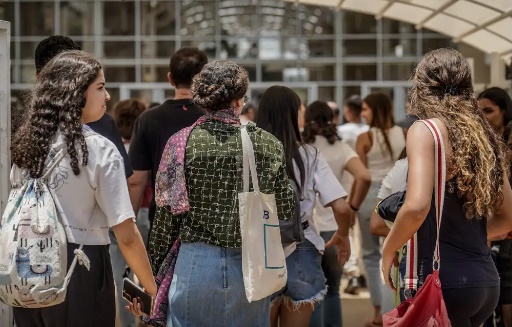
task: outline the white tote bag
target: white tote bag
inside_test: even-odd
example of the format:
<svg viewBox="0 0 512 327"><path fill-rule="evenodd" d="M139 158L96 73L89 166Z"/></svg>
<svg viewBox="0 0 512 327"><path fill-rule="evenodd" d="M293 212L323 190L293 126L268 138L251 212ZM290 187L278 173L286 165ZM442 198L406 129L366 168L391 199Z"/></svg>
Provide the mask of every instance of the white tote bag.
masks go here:
<svg viewBox="0 0 512 327"><path fill-rule="evenodd" d="M239 210L242 241L242 262L244 282L246 296L249 302L256 301L267 297L283 288L287 281L287 273L285 257L282 245L276 203L274 194L262 194L259 189L253 146L246 128L241 128L243 155L243 192L239 194ZM249 177L252 178L254 192L249 192Z"/></svg>

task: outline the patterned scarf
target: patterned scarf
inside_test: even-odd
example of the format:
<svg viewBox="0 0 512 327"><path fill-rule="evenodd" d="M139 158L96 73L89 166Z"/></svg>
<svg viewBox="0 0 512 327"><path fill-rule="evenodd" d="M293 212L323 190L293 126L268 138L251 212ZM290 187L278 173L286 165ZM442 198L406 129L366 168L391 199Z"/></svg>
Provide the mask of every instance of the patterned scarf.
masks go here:
<svg viewBox="0 0 512 327"><path fill-rule="evenodd" d="M236 108L219 110L213 113L208 113L197 120L192 126L182 129L171 137L168 141L164 150L157 174L156 178L155 193L156 204L162 207L167 205L173 215L178 215L189 211L190 207L186 186L185 167L185 156L187 141L193 129L197 126L209 120L216 120L233 125L240 125L240 120L238 116L238 111Z"/></svg>

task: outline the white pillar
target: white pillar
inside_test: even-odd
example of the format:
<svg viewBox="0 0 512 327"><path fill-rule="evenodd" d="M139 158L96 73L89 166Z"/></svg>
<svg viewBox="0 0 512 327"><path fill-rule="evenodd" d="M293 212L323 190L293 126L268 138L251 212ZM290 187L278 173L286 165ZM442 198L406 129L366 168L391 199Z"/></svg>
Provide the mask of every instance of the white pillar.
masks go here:
<svg viewBox="0 0 512 327"><path fill-rule="evenodd" d="M490 56L491 60L490 67L490 86L494 86L504 88L510 87L505 77L505 63L498 53L492 53Z"/></svg>
<svg viewBox="0 0 512 327"><path fill-rule="evenodd" d="M0 79L0 182L0 215L4 211L10 189L9 184L9 179L11 162L10 155L11 109L10 90L10 22L0 20L0 70L2 73ZM0 327L11 327L13 319L11 307L3 305L0 301Z"/></svg>

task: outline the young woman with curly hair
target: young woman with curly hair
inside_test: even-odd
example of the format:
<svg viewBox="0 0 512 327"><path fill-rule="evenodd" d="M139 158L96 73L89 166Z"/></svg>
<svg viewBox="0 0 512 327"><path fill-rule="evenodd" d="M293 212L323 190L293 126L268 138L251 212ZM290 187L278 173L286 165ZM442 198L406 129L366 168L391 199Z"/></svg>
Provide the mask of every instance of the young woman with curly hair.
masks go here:
<svg viewBox="0 0 512 327"><path fill-rule="evenodd" d="M72 261L75 249L84 241L83 250L90 260L90 270L78 264L71 277L65 302L54 306L40 309L14 308L15 322L20 326L115 326L114 284L109 251L109 226L113 229L124 257L150 295L156 295L156 287L143 242L134 222L134 213L131 205L124 171L123 160L113 143L93 131L84 124L96 120L103 115L110 96L105 88L105 80L101 64L90 55L80 51L70 51L59 54L42 69L32 91L28 109L29 117L14 136L11 147L13 166L11 174L14 184L22 184L25 173L34 178L42 177L49 164L58 152L64 151L65 155L49 176L48 185L60 214L67 238L68 266ZM132 306L134 312L140 311Z"/></svg>
<svg viewBox="0 0 512 327"><path fill-rule="evenodd" d="M359 207L363 201L370 185L371 177L367 169L363 164L355 151L339 137L336 126L333 122L334 114L326 101L316 101L307 106L305 117L305 127L302 134L304 142L313 146L324 156L329 166L340 183L344 174L351 174L354 178L354 190L350 197L350 204L354 207ZM309 327L321 327L325 326L342 327L342 318L341 303L339 291L343 268L337 261L336 249L327 247L322 258L322 266L326 280L327 292L324 300L316 306ZM321 237L327 242L331 239L338 227L332 209L323 207L317 199L313 219ZM351 218L354 222L355 215Z"/></svg>
<svg viewBox="0 0 512 327"><path fill-rule="evenodd" d="M442 222L440 232L440 249L441 261L440 278L447 311L453 327L478 327L493 311L499 299L499 279L486 239L512 230L512 194L507 176L509 165L505 157L505 147L500 136L484 117L478 107L474 93L469 63L458 51L450 49L437 49L426 54L418 65L412 78L411 103L408 113L416 115L421 119L433 119L441 129L446 155L447 179ZM388 285L393 288L389 274L396 251L420 229L426 229L432 237L417 247L430 247L430 251L418 253L418 273L420 284L432 270L432 259L436 238L436 221L433 215L427 215L434 202L433 196L434 182L434 138L425 124L416 123L408 130L407 149L409 165L406 199L384 244L382 268L384 277Z"/></svg>
<svg viewBox="0 0 512 327"><path fill-rule="evenodd" d="M194 104L206 113L191 127L180 131L169 139L163 154L156 180L156 196L157 210L150 238L150 256L153 267L157 270L163 262L169 248L179 235L181 244L169 293L168 326L180 327L221 326L269 326L270 297L249 303L245 293L242 269L242 245L238 199L238 194L243 191L243 158L240 116L249 82L246 70L231 61L214 61L205 65L200 73L194 77L191 90ZM253 145L261 193L275 194L278 216L282 219L291 218L294 213L294 194L286 173L286 162L282 144L271 134L249 123L246 127Z"/></svg>

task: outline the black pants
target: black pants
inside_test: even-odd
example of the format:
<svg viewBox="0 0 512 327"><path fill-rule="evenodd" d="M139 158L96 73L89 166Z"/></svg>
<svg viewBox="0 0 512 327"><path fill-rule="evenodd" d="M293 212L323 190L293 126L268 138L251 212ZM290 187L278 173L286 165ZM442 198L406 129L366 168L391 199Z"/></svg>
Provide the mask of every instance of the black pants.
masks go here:
<svg viewBox="0 0 512 327"><path fill-rule="evenodd" d="M17 327L89 327L94 326L111 327L115 326L116 309L115 304L115 289L108 245L97 245L93 246L84 246L83 250L91 261L90 272L83 266L77 264L70 280L67 290L66 300L61 304L45 308L38 309L14 308L14 316ZM77 244L68 243L68 267L72 262L74 255L73 251L78 248Z"/></svg>
<svg viewBox="0 0 512 327"><path fill-rule="evenodd" d="M478 327L492 314L498 302L500 292L500 288L497 286L495 287L467 288L456 288L448 289L442 288L443 295L449 318L453 327Z"/></svg>

